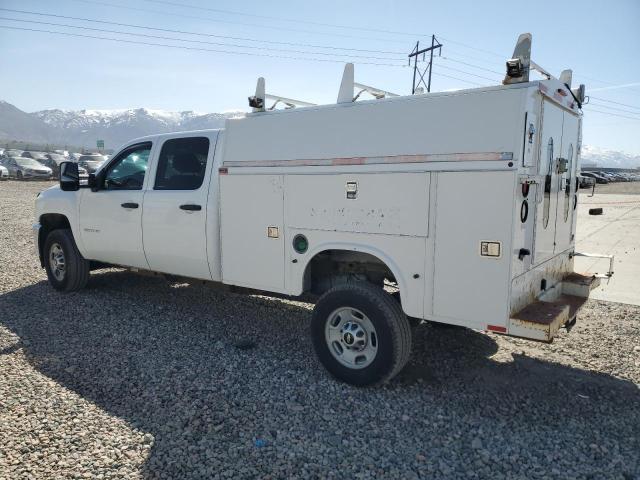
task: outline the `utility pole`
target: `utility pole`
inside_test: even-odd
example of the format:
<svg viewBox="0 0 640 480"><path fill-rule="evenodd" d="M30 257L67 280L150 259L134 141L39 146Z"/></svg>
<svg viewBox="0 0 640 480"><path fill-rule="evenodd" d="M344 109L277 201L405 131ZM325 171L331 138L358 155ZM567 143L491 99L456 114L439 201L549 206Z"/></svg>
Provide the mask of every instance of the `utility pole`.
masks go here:
<svg viewBox="0 0 640 480"><path fill-rule="evenodd" d="M418 41L412 51L408 56L410 63L412 57L414 62L413 82L412 89L412 94L414 94L421 84L426 87L426 91L430 93L434 50L438 49L438 55L440 55L442 44L436 39L435 35L432 35L431 47L420 50ZM422 72L418 66L418 56L422 54L424 62L427 51L430 55L430 60ZM428 73L428 77L426 83L424 77ZM416 84L416 78L418 74L419 76L418 82Z"/></svg>

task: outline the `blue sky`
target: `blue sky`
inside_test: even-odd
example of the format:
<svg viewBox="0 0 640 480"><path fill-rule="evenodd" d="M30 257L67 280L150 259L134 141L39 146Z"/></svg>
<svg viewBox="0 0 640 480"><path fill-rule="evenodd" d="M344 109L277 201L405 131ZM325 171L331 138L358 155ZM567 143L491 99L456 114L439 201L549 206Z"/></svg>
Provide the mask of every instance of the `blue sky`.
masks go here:
<svg viewBox="0 0 640 480"><path fill-rule="evenodd" d="M510 55L519 32L533 33L533 59L556 75L564 68L574 69L574 83L585 83L593 103L585 108L584 143L640 155L640 0L618 0L605 3L592 1L448 1L444 2L371 0L365 1L325 0L321 2L272 1L138 0L0 0L1 8L208 34L208 36L144 29L0 10L0 25L184 46L197 49L230 51L234 53L178 49L0 28L0 56L3 66L0 78L0 97L28 112L48 108L79 109L146 108L208 112L244 109L258 76L266 77L268 92L318 103L335 102L344 61L356 62L356 80L402 94L410 93L412 70L406 66L406 55L418 39L424 46L434 32L443 44L442 56L434 67L432 91L496 84L501 78L505 59ZM86 27L192 40L188 42L87 30ZM32 23L32 21L76 25L85 29ZM270 56L242 55L238 51ZM305 58L296 60L281 56Z"/></svg>

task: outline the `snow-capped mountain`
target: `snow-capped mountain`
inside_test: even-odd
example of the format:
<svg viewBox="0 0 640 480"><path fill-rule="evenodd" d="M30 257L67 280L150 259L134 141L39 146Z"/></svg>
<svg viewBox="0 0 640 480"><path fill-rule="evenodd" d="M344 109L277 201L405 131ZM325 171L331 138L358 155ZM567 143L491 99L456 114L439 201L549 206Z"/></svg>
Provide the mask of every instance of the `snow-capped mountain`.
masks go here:
<svg viewBox="0 0 640 480"><path fill-rule="evenodd" d="M114 149L134 138L157 133L192 130L223 127L226 119L241 116L244 112L237 111L221 113L200 113L191 111L173 112L143 108L110 110L66 110L54 109L27 113L4 101L0 101L0 139L20 140L37 143L94 147L98 139L104 140L106 149Z"/></svg>
<svg viewBox="0 0 640 480"><path fill-rule="evenodd" d="M83 110L75 111L54 109L35 112L30 115L37 118L56 132L57 142L61 141L76 145L93 145L97 139L104 139L106 148L116 148L123 143L133 138L158 133L223 127L226 119L239 116L241 112L203 114L191 111L172 112L142 108L135 109L109 110Z"/></svg>
<svg viewBox="0 0 640 480"><path fill-rule="evenodd" d="M631 168L640 168L640 155L632 155L620 151L606 150L599 147L588 145L583 145L581 151L581 159L582 165L591 164L602 167Z"/></svg>

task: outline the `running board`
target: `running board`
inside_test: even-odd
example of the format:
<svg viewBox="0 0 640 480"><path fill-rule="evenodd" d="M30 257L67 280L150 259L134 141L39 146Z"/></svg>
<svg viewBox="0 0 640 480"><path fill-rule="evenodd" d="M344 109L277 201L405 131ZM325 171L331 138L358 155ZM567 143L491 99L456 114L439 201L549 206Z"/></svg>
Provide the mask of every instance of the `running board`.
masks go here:
<svg viewBox="0 0 640 480"><path fill-rule="evenodd" d="M540 341L551 342L559 329L565 325L569 330L575 323L578 312L586 302L592 290L600 285L601 278L596 275L574 273L567 275L556 285L543 293L538 299L511 316L508 334Z"/></svg>
<svg viewBox="0 0 640 480"><path fill-rule="evenodd" d="M517 336L545 342L551 342L561 326L573 324L579 311L586 302L588 297L563 294L556 300L551 302L543 301L535 301L524 308L511 317L508 331L509 335Z"/></svg>

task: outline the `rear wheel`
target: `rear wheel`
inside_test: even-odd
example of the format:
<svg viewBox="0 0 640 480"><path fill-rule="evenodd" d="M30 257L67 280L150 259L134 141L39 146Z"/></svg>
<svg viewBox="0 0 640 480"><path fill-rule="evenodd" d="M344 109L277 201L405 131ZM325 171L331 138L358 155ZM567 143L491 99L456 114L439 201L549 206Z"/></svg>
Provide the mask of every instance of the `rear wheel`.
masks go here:
<svg viewBox="0 0 640 480"><path fill-rule="evenodd" d="M23 179L23 175L21 171L17 171L16 174L16 176L17 180L21 180Z"/></svg>
<svg viewBox="0 0 640 480"><path fill-rule="evenodd" d="M411 331L407 318L397 301L389 294L380 288L364 283L351 283L337 286L325 293L318 301L314 309L311 326L311 333L315 351L320 361L331 374L344 382L359 386L383 383L390 380L402 369L408 360L411 348Z"/></svg>
<svg viewBox="0 0 640 480"><path fill-rule="evenodd" d="M44 252L45 268L49 282L55 289L68 292L78 290L85 287L89 278L90 266L90 262L83 258L78 250L70 230L68 229L58 229L50 232L47 237L44 246Z"/></svg>

